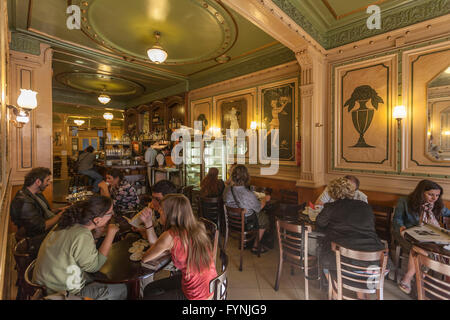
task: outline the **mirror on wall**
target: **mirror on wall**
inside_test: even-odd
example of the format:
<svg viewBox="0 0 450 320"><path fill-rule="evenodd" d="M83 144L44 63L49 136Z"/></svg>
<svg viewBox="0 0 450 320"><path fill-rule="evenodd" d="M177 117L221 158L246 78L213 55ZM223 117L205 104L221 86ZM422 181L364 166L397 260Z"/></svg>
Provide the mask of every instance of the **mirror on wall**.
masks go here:
<svg viewBox="0 0 450 320"><path fill-rule="evenodd" d="M450 64L440 73L428 83L427 90L427 144L427 155L435 161L450 161Z"/></svg>

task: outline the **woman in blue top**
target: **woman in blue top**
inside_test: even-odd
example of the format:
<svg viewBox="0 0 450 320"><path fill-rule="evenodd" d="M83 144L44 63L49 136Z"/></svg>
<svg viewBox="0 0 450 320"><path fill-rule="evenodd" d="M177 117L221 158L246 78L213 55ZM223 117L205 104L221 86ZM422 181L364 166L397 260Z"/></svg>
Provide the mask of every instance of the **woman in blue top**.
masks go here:
<svg viewBox="0 0 450 320"><path fill-rule="evenodd" d="M434 182L429 180L421 180L418 184L413 192L406 197L400 198L396 207L393 220L394 228L394 237L403 248L407 250L411 250L411 244L403 239L405 230L423 223L439 226L443 216L450 216L450 210L445 207L442 200L443 190L441 186ZM415 268L411 253L410 253L407 273L403 277L399 284L400 289L405 293L409 294L411 290L411 281L415 274Z"/></svg>

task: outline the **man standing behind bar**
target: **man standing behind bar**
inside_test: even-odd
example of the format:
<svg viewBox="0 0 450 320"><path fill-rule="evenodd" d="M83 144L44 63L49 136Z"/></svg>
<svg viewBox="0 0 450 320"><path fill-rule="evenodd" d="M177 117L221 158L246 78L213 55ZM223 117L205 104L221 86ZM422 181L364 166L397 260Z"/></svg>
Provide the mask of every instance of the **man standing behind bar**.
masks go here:
<svg viewBox="0 0 450 320"><path fill-rule="evenodd" d="M148 142L143 144L144 148L146 148L144 156L144 159L147 165L147 169L148 183L150 187L151 185L152 179L151 175L152 175L151 169L155 166L157 151L151 147L150 142L149 144Z"/></svg>
<svg viewBox="0 0 450 320"><path fill-rule="evenodd" d="M16 236L16 240L27 237L43 240L45 235L59 220L64 209L60 210L57 214L51 211L50 207L46 199L42 193L51 182L51 171L47 168L39 167L33 169L25 176L24 185L22 189L18 191L11 203L10 208L11 219L18 228Z"/></svg>

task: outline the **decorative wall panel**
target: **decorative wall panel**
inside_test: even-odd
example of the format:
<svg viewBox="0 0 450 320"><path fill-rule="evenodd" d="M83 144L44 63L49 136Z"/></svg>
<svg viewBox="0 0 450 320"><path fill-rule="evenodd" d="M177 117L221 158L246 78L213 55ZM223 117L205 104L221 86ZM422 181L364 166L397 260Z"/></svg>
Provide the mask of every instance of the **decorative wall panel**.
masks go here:
<svg viewBox="0 0 450 320"><path fill-rule="evenodd" d="M343 65L335 69L335 86L333 110L334 118L333 126L334 138L333 146L334 168L368 170L395 170L395 163L393 157L392 113L393 103L397 101L396 90L397 68L396 55L380 58L358 63Z"/></svg>

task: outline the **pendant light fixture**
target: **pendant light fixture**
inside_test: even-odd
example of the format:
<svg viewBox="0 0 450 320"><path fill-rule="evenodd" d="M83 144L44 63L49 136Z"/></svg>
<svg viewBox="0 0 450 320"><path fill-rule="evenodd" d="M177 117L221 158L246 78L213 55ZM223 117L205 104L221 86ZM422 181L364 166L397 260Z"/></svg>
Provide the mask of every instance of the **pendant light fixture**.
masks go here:
<svg viewBox="0 0 450 320"><path fill-rule="evenodd" d="M162 63L166 60L168 55L167 53L162 47L159 42L159 39L161 35L160 32L156 31L155 30L154 34L156 41L154 45L147 52L149 59L153 62L158 64Z"/></svg>
<svg viewBox="0 0 450 320"><path fill-rule="evenodd" d="M73 120L75 121L73 122L79 126L83 125L85 122L86 121L82 120L76 119L78 120Z"/></svg>
<svg viewBox="0 0 450 320"><path fill-rule="evenodd" d="M106 93L105 95L106 88L107 87L103 86L103 93L99 95L98 99L101 103L105 105L110 102L111 98Z"/></svg>
<svg viewBox="0 0 450 320"><path fill-rule="evenodd" d="M107 112L103 114L103 118L106 120L111 120L115 117L114 116L112 113L108 112Z"/></svg>

